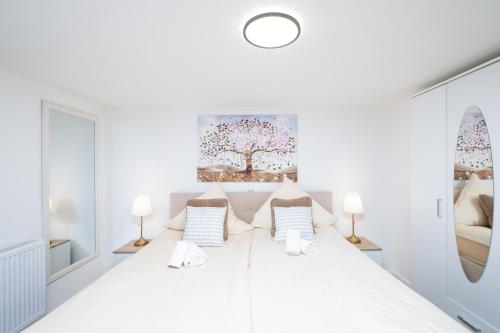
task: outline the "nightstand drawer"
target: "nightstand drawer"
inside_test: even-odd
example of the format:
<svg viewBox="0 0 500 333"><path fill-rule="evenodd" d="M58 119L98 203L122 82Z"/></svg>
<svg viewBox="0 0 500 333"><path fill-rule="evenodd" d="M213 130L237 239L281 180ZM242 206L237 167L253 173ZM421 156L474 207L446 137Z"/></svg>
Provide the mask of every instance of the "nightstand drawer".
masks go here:
<svg viewBox="0 0 500 333"><path fill-rule="evenodd" d="M361 251L376 263L382 267L384 266L383 263L383 261L382 250L374 250L370 251Z"/></svg>
<svg viewBox="0 0 500 333"><path fill-rule="evenodd" d="M361 243L356 244L352 244L355 246L359 249L376 263L382 267L384 267L383 262L383 257L382 248L377 245L366 238L364 237L359 237L361 241Z"/></svg>
<svg viewBox="0 0 500 333"><path fill-rule="evenodd" d="M135 240L132 240L119 248L113 251L114 256L113 257L113 266L115 266L139 251L146 246L135 246L134 244Z"/></svg>
<svg viewBox="0 0 500 333"><path fill-rule="evenodd" d="M124 261L128 258L132 256L135 253L112 253L114 254L113 256L112 265L115 266L120 263Z"/></svg>

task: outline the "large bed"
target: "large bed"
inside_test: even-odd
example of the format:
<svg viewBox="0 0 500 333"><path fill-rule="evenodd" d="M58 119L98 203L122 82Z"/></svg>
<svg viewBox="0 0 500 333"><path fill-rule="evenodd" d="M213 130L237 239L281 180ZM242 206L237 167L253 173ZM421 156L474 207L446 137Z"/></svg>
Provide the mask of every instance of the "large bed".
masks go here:
<svg viewBox="0 0 500 333"><path fill-rule="evenodd" d="M223 248L204 248L209 258L205 265L193 268L172 269L167 267L167 261L177 241L182 238L182 231L166 230L144 249L109 271L91 285L27 329L27 332L172 332L176 333L217 332L254 332L259 333L292 332L467 332L464 328L441 311L377 265L341 237L333 226L316 229L316 251L313 255L296 257L286 255L284 246L274 243L269 230L257 229L238 235L230 235ZM270 193L227 193L238 216L249 222L254 214ZM172 194L171 203L171 217L180 211L188 199L196 197L197 193ZM331 212L331 192L315 192L309 194Z"/></svg>

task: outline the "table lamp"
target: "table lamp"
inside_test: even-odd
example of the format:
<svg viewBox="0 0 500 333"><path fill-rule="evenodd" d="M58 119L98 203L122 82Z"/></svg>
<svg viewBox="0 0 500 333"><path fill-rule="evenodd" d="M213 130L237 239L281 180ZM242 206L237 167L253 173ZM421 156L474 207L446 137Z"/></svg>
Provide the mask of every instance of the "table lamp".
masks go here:
<svg viewBox="0 0 500 333"><path fill-rule="evenodd" d="M349 242L354 243L359 243L362 241L357 237L355 235L354 229L355 219L355 214L359 214L364 212L364 210L362 202L361 197L358 193L354 192L350 192L345 195L344 202L344 211L349 214L352 214L352 235L346 238Z"/></svg>
<svg viewBox="0 0 500 333"><path fill-rule="evenodd" d="M147 195L143 194L139 194L134 198L131 210L131 214L134 216L140 217L140 224L141 228L140 237L137 241L134 242L134 246L143 246L148 245L149 241L143 238L143 217L151 214L152 210L151 197Z"/></svg>

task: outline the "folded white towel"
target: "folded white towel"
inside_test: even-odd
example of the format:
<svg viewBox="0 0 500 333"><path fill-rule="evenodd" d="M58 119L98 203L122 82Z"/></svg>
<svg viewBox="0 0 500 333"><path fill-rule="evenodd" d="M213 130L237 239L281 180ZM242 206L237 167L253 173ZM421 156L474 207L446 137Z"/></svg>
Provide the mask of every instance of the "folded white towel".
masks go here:
<svg viewBox="0 0 500 333"><path fill-rule="evenodd" d="M195 244L189 241L190 245L189 250L184 260L184 266L188 268L190 268L202 265L206 263L208 259L208 257L206 253L199 247Z"/></svg>
<svg viewBox="0 0 500 333"><path fill-rule="evenodd" d="M190 243L186 241L178 241L171 256L168 266L174 268L180 268L184 262L185 259L190 249Z"/></svg>
<svg viewBox="0 0 500 333"><path fill-rule="evenodd" d="M313 254L315 251L315 247L314 242L308 240L302 239L301 238L300 247L302 254L307 255Z"/></svg>
<svg viewBox="0 0 500 333"><path fill-rule="evenodd" d="M288 255L292 255L297 256L301 254L301 247L300 230L291 229L286 231L286 252Z"/></svg>

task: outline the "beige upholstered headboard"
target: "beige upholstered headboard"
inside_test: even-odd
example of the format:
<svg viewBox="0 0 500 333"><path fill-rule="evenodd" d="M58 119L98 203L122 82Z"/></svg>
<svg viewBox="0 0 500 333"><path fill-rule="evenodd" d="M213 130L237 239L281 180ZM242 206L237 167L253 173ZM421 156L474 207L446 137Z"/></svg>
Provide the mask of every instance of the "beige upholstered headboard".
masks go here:
<svg viewBox="0 0 500 333"><path fill-rule="evenodd" d="M244 221L250 223L252 220L255 213L262 205L271 194L271 192L226 192L227 195L234 209L237 216ZM175 216L184 208L188 200L196 198L203 193L172 193L170 197L170 218ZM333 204L332 199L332 192L323 191L325 192L306 192L323 207L331 213Z"/></svg>

